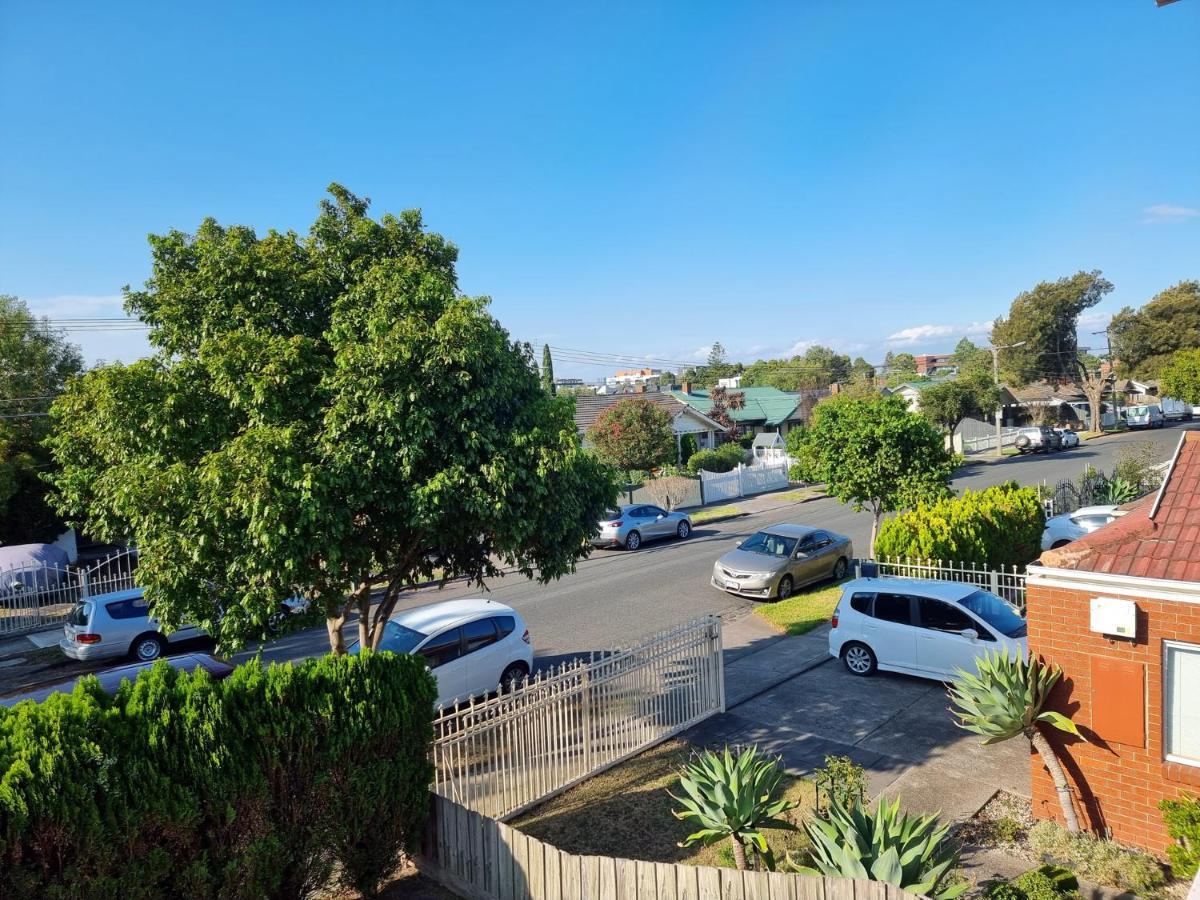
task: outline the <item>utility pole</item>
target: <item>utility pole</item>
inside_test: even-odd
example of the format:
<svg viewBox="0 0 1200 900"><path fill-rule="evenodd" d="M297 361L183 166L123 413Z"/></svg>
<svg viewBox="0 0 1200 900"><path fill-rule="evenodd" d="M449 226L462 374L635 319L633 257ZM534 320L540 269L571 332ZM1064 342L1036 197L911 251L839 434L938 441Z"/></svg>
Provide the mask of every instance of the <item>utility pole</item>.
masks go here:
<svg viewBox="0 0 1200 900"><path fill-rule="evenodd" d="M1002 437L1003 425L1002 415L1003 411L1003 403L999 403L995 414L996 436L996 458L1003 457ZM993 356L993 371L995 384L999 390L1000 387L998 356L1000 350L1017 348L1024 345L1027 341L1022 341L1014 344L1000 347L989 347Z"/></svg>

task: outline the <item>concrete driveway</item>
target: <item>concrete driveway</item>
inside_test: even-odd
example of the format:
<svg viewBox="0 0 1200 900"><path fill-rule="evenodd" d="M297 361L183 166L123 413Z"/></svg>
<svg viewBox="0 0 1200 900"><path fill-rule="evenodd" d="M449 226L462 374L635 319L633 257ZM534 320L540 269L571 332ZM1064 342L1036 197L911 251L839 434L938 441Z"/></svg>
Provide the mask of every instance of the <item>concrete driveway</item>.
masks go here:
<svg viewBox="0 0 1200 900"><path fill-rule="evenodd" d="M693 744L712 747L750 743L781 757L788 771L802 775L822 766L826 755L846 755L867 769L871 795L901 796L906 811L942 813L943 821L961 821L973 815L999 788L1025 797L1030 795L1029 750L1023 739L983 748L979 737L954 726L944 684L885 672L866 678L851 675L840 662L827 656L827 626L800 637L773 639L765 633L730 651L726 668L728 711L702 724L684 736ZM771 671L785 673L789 664L801 672L772 687Z"/></svg>

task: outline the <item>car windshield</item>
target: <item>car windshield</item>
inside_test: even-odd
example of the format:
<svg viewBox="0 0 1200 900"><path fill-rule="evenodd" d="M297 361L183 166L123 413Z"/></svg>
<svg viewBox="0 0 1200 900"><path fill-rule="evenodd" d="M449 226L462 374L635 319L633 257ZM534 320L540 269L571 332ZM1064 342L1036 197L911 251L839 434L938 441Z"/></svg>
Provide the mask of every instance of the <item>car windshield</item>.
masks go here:
<svg viewBox="0 0 1200 900"><path fill-rule="evenodd" d="M378 649L400 653L410 653L428 636L392 621L388 621L384 627L384 633ZM358 653L360 648L359 642L355 641L347 651L352 654Z"/></svg>
<svg viewBox="0 0 1200 900"><path fill-rule="evenodd" d="M757 532L740 545L740 550L781 558L789 557L796 546L796 539L765 532Z"/></svg>
<svg viewBox="0 0 1200 900"><path fill-rule="evenodd" d="M1006 636L1013 638L1023 637L1026 633L1026 622L1009 604L996 595L981 590L975 592L960 600L960 604L972 612L985 622Z"/></svg>
<svg viewBox="0 0 1200 900"><path fill-rule="evenodd" d="M1149 411L1149 407L1144 405L1140 406L1135 406L1128 408L1127 413L1135 415L1146 415Z"/></svg>

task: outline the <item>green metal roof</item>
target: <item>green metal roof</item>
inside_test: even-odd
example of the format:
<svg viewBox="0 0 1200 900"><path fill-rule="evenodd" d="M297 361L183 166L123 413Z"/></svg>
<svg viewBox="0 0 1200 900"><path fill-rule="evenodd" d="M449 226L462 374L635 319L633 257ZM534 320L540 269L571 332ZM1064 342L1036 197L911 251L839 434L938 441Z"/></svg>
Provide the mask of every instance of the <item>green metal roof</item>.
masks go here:
<svg viewBox="0 0 1200 900"><path fill-rule="evenodd" d="M739 393L744 395L744 406L740 409L728 409L730 416L736 423L775 426L799 417L796 412L801 396L797 393L785 392L773 387L745 387L736 389L730 389L729 393ZM702 413L708 414L712 406L708 390L695 388L689 394L679 390L671 391L672 396Z"/></svg>

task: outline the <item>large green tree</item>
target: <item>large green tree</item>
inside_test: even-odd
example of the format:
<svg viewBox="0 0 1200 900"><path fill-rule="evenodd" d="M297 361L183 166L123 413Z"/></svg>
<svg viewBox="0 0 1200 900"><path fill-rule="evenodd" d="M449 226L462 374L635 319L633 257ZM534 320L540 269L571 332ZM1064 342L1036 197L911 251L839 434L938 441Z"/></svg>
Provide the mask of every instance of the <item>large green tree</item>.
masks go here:
<svg viewBox="0 0 1200 900"><path fill-rule="evenodd" d="M770 386L787 391L827 388L831 383L848 381L854 372L862 372L871 367L859 358L852 367L850 358L822 345L814 345L806 350L803 354L781 359L761 359L746 367L742 380L742 386Z"/></svg>
<svg viewBox="0 0 1200 900"><path fill-rule="evenodd" d="M1200 405L1200 349L1178 351L1162 368L1160 375L1160 390L1163 396L1176 398L1193 405Z"/></svg>
<svg viewBox="0 0 1200 900"><path fill-rule="evenodd" d="M343 651L342 625L355 610L362 646L377 646L402 591L435 575L483 580L508 566L545 582L572 570L599 515L617 499L611 471L578 444L570 399L546 395L529 345L515 344L488 311L488 301L457 291L455 246L425 229L416 210L372 220L367 202L334 184L307 236L203 222L193 236L176 231L151 238L152 274L143 291L126 290L126 310L149 324L156 356L136 363L101 367L74 381L52 409L55 430L50 443L62 471L53 477L61 509L101 537L133 538L141 551L140 577L157 616L171 625L190 620L215 632L225 647L260 633L280 600L299 590L325 615L332 649Z"/></svg>
<svg viewBox="0 0 1200 900"><path fill-rule="evenodd" d="M670 417L663 407L643 397L630 396L615 403L603 411L589 430L588 437L601 458L618 469L626 472L651 470L674 458L676 454L675 439Z"/></svg>
<svg viewBox="0 0 1200 900"><path fill-rule="evenodd" d="M1137 311L1127 306L1114 316L1109 329L1114 353L1124 374L1138 378L1157 378L1176 352L1200 348L1200 281L1182 281L1159 293Z"/></svg>
<svg viewBox="0 0 1200 900"><path fill-rule="evenodd" d="M991 376L960 376L954 379L927 387L920 393L920 411L930 421L944 428L952 435L962 420L970 416L986 417L994 414L1000 403L1000 392L993 382Z"/></svg>
<svg viewBox="0 0 1200 900"><path fill-rule="evenodd" d="M953 456L946 448L942 433L922 416L909 411L904 400L897 396L853 397L835 396L817 405L811 425L805 429L800 456L800 473L806 481L826 483L828 493L857 510L869 509L873 517L870 545L873 549L882 514L947 495L955 463Z"/></svg>
<svg viewBox="0 0 1200 900"><path fill-rule="evenodd" d="M61 393L69 379L84 369L79 349L66 341L62 332L53 328L48 320L33 316L24 302L13 296L0 295L0 545L50 541L64 529L64 522L46 500L47 486L40 476L47 473L53 464L49 452L42 443L50 428L50 420L46 414L50 401Z"/></svg>
<svg viewBox="0 0 1200 900"><path fill-rule="evenodd" d="M957 343L953 356L953 362L958 370L958 377L979 378L985 378L989 381L993 381L992 354L987 348L978 347L969 338L965 337Z"/></svg>
<svg viewBox="0 0 1200 900"><path fill-rule="evenodd" d="M1101 398L1108 380L1099 359L1080 348L1077 333L1079 316L1097 304L1114 288L1097 269L1050 282L1042 282L1013 300L1008 317L995 320L991 335L993 346L1012 348L1000 351L1000 369L1009 383L1018 386L1042 380L1058 385L1072 384L1084 393L1091 408L1093 428L1099 428L1101 419Z"/></svg>
<svg viewBox="0 0 1200 900"><path fill-rule="evenodd" d="M541 382L544 390L548 393L553 395L557 392L555 383L552 356L550 348L548 344L544 344L542 351Z"/></svg>

